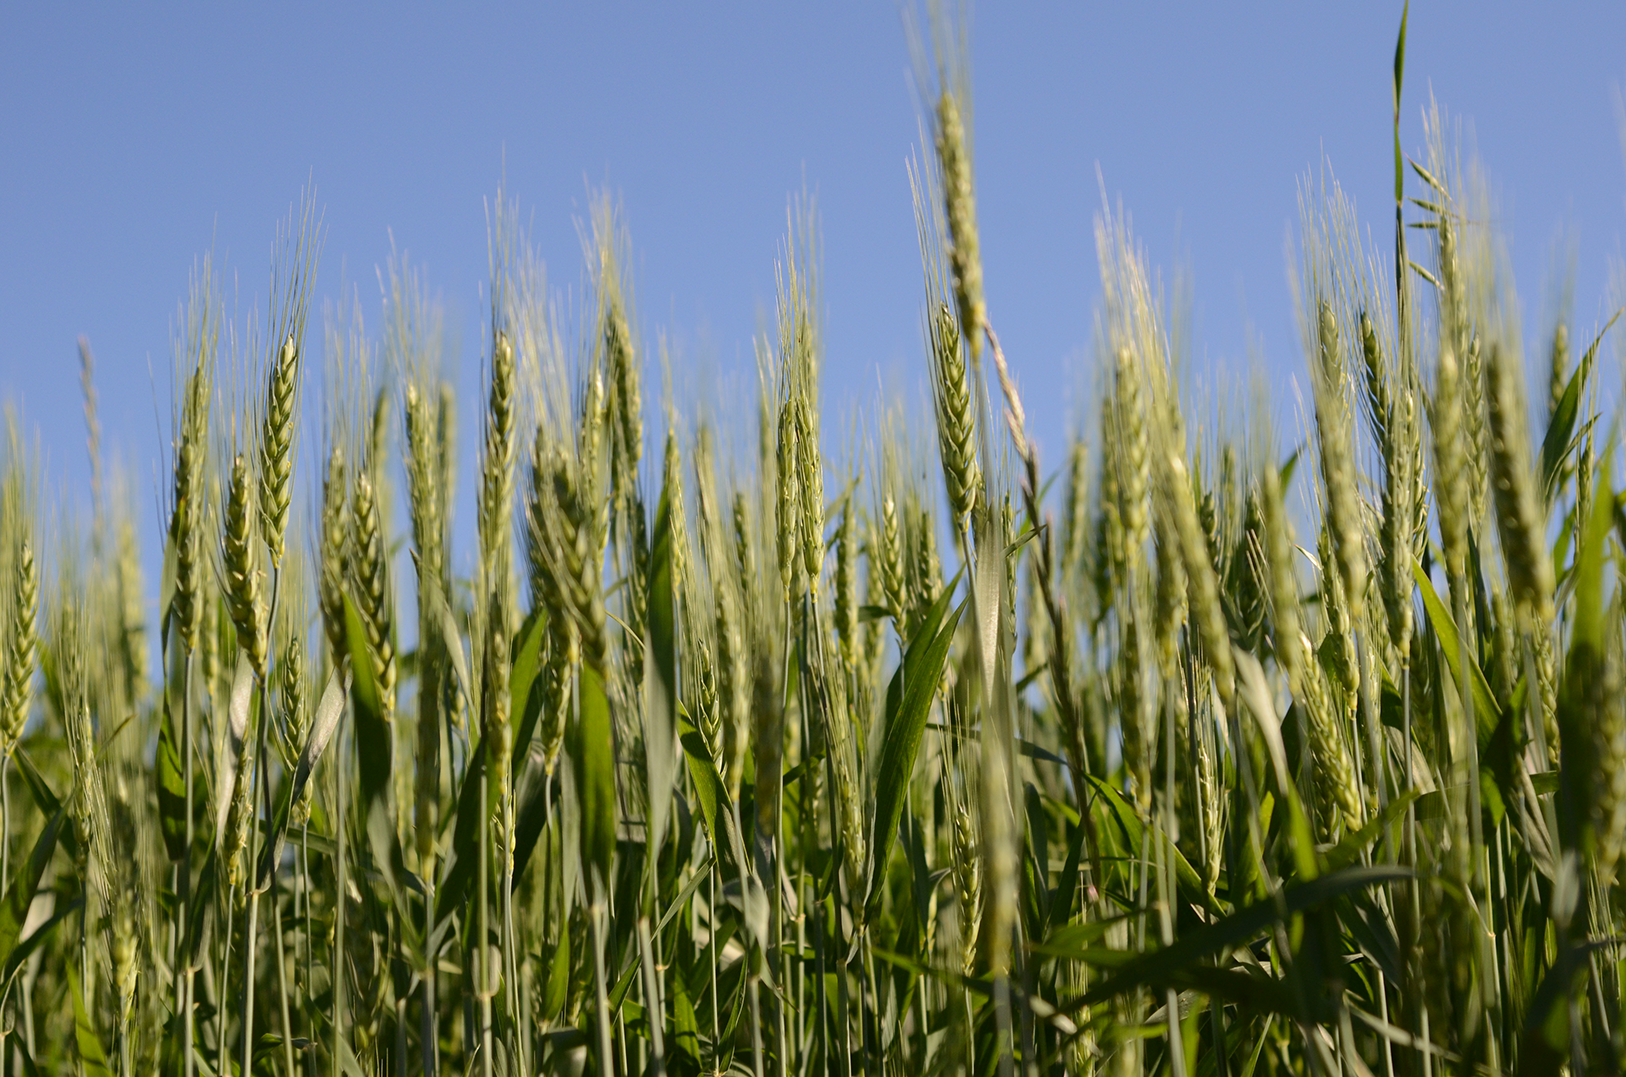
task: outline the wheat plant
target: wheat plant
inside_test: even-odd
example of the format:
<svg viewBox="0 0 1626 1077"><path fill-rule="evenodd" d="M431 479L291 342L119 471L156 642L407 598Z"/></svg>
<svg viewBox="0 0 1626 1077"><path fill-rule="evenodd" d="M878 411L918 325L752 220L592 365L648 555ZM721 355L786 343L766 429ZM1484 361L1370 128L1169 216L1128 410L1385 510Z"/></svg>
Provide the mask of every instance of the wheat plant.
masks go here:
<svg viewBox="0 0 1626 1077"><path fill-rule="evenodd" d="M1394 243L1377 244L1326 166L1302 179L1295 279L1307 414L1284 426L1266 400L1229 412L1189 400L1189 354L1125 213L1104 200L1097 221L1096 415L1048 462L1028 427L1020 382L1034 364L1002 349L980 259L966 25L942 11L913 29L923 144L909 171L921 248L924 408L884 399L860 420L826 406L818 213L805 195L789 206L772 328L756 344L755 420L715 384L681 403L669 388L683 360L639 321L621 208L603 195L583 228L585 296L552 291L511 201L495 200L480 399L459 404L443 314L417 267L392 258L376 337L356 305L326 310L321 357L307 328L323 231L307 197L277 239L264 322L226 321L218 266L202 260L176 323L161 579L143 581L132 475L103 464L91 350L81 342L93 518L56 511L22 415L7 411L0 471L0 1074L225 1074L1084 1075L1596 1074L1626 1066L1626 892L1617 884L1626 837L1626 505L1605 338L1614 324L1541 326L1546 407L1532 413L1523 329L1488 179L1449 119L1431 102L1423 153L1399 150L1405 18L1395 54ZM461 406L479 409L471 481L456 456ZM459 530L457 482L472 482L475 512ZM664 395L641 384L656 355L669 374Z"/></svg>

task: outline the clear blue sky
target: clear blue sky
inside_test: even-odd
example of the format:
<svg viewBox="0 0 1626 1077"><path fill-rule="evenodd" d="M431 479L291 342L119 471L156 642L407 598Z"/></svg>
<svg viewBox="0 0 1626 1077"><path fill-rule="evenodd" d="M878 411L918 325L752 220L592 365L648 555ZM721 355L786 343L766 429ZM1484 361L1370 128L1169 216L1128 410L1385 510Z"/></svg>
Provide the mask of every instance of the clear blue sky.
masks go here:
<svg viewBox="0 0 1626 1077"><path fill-rule="evenodd" d="M558 285L580 280L577 227L591 182L622 199L636 252L634 274L645 339L666 329L688 360L748 369L751 335L769 306L788 197L805 183L818 194L824 226L828 406L871 399L881 378L917 392L921 369L919 257L904 163L919 135L906 40L892 1L823 3L462 5L188 4L137 12L128 6L9 5L0 37L0 397L20 401L46 449L49 478L84 505L86 475L74 339L88 334L98 358L105 439L149 482L168 430L170 333L194 258L212 247L227 268L239 317L262 310L274 227L311 177L329 229L318 299L357 287L377 323L377 269L395 242L423 265L451 311L468 391L480 371L487 201L505 175ZM1052 466L1085 383L1097 283L1090 223L1100 204L1097 167L1165 274L1184 263L1195 286L1196 363L1245 381L1251 326L1280 397L1300 368L1283 248L1295 220L1296 184L1323 152L1380 237L1389 229L1390 68L1399 3L981 4L973 16L977 173L989 302ZM1626 227L1626 180L1615 100L1626 82L1626 5L1421 2L1412 7L1403 144L1416 153L1428 93L1469 121L1500 192L1531 333L1537 332L1549 251L1566 228L1578 241L1577 322L1593 325ZM154 558L156 502L143 492L144 543ZM475 392L467 391L463 431L474 430Z"/></svg>

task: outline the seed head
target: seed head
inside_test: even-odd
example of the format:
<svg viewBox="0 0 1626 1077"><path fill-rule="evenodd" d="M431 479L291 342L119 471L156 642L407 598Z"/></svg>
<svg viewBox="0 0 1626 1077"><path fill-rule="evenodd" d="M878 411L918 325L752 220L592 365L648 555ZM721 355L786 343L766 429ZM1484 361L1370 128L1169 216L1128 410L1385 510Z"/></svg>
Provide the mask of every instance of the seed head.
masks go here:
<svg viewBox="0 0 1626 1077"><path fill-rule="evenodd" d="M282 346L270 372L260 446L259 505L262 534L274 569L280 567L284 554L292 487L293 451L299 380L300 356L291 333Z"/></svg>
<svg viewBox="0 0 1626 1077"><path fill-rule="evenodd" d="M1352 435L1344 389L1340 345L1340 329L1332 305L1323 298L1317 308L1319 356L1315 400L1321 466L1326 494L1326 519L1331 532L1333 552L1354 623L1361 623L1367 571L1359 497L1356 484Z"/></svg>
<svg viewBox="0 0 1626 1077"><path fill-rule="evenodd" d="M892 496L888 494L883 497L877 563L884 606L897 618L901 618L904 607L905 576L903 538L896 505Z"/></svg>
<svg viewBox="0 0 1626 1077"><path fill-rule="evenodd" d="M969 382L959 323L952 308L943 303L934 313L929 322L929 335L933 353L931 378L940 455L953 522L957 532L964 532L978 492L980 480Z"/></svg>
<svg viewBox="0 0 1626 1077"><path fill-rule="evenodd" d="M617 487L624 490L636 472L641 455L643 432L639 366L632 333L619 292L615 291L611 295L605 309L602 331L606 359L614 385L618 426Z"/></svg>
<svg viewBox="0 0 1626 1077"><path fill-rule="evenodd" d="M392 620L393 613L386 545L372 482L365 470L355 478L351 509L353 558L352 570L360 617L371 653L374 673L386 721L393 716L396 678L396 661Z"/></svg>
<svg viewBox="0 0 1626 1077"><path fill-rule="evenodd" d="M852 501L849 497L843 510L836 537L835 602L836 629L843 667L850 679L854 677L858 668L860 643L858 636L858 542Z"/></svg>
<svg viewBox="0 0 1626 1077"><path fill-rule="evenodd" d="M973 359L981 354L981 334L986 318L970 151L961 106L952 90L945 88L940 95L936 112L936 146L943 187L944 207L951 240L950 263L962 330L968 337Z"/></svg>
<svg viewBox="0 0 1626 1077"><path fill-rule="evenodd" d="M267 642L261 598L259 556L252 530L254 492L245 456L239 453L234 457L224 515L224 531L221 549L226 604L237 634L239 646L247 656L257 678L263 681L266 674Z"/></svg>
<svg viewBox="0 0 1626 1077"><path fill-rule="evenodd" d="M495 334L491 363L491 380L482 466L482 499L480 521L481 558L488 577L500 570L497 561L499 545L507 546L512 519L513 477L515 446L516 370L513 348L505 332L499 331Z"/></svg>
<svg viewBox="0 0 1626 1077"><path fill-rule="evenodd" d="M1126 552L1121 564L1143 547L1148 534L1149 490L1149 459L1147 449L1147 432L1141 392L1141 374L1128 347L1117 350L1114 383L1115 430L1118 436L1118 450L1114 458L1117 474L1118 515L1123 531L1123 541Z"/></svg>
<svg viewBox="0 0 1626 1077"><path fill-rule="evenodd" d="M800 497L800 530L804 568L807 573L812 591L817 595L824 550L824 517L823 472L816 415L810 407L805 394L798 394L796 406L798 486Z"/></svg>
<svg viewBox="0 0 1626 1077"><path fill-rule="evenodd" d="M1489 352L1487 369L1488 409L1491 438L1492 485L1497 519L1512 595L1544 624L1550 621L1554 585L1552 565L1545 547L1545 515L1531 470L1518 359L1510 350L1493 343Z"/></svg>
<svg viewBox="0 0 1626 1077"><path fill-rule="evenodd" d="M179 426L174 478L174 502L171 531L176 547L176 572L172 611L175 626L186 650L194 649L202 616L199 570L204 498L204 474L208 419L209 392L206 366L199 364L188 378Z"/></svg>
<svg viewBox="0 0 1626 1077"><path fill-rule="evenodd" d="M1569 333L1566 322L1560 320L1555 329L1550 351L1548 417L1549 423L1557 410L1560 401L1567 387L1570 376L1569 365Z"/></svg>
<svg viewBox="0 0 1626 1077"><path fill-rule="evenodd" d="M1067 526L1061 566L1064 574L1071 575L1080 571L1084 563L1088 544L1089 528L1088 494L1089 490L1088 457L1087 445L1082 437L1075 437L1070 448L1066 511Z"/></svg>
<svg viewBox="0 0 1626 1077"><path fill-rule="evenodd" d="M18 741L28 718L32 694L32 682L38 654L38 576L31 545L26 539L20 543L15 557L10 608L12 619L8 627L9 643L4 672L3 692L0 697L4 709L0 713L0 755L8 754Z"/></svg>
<svg viewBox="0 0 1626 1077"><path fill-rule="evenodd" d="M343 603L348 564L350 527L345 460L341 447L336 441L329 455L327 474L324 481L320 542L319 603L334 667L342 668L348 655Z"/></svg>
<svg viewBox="0 0 1626 1077"><path fill-rule="evenodd" d="M794 583L801 528L800 512L802 501L799 485L800 471L798 466L799 426L794 398L785 401L780 408L778 422L777 465L777 542L780 575L788 601Z"/></svg>
<svg viewBox="0 0 1626 1077"><path fill-rule="evenodd" d="M438 433L430 401L415 383L408 382L405 393L405 424L407 439L407 469L410 516L420 578L443 584L443 526L439 488Z"/></svg>

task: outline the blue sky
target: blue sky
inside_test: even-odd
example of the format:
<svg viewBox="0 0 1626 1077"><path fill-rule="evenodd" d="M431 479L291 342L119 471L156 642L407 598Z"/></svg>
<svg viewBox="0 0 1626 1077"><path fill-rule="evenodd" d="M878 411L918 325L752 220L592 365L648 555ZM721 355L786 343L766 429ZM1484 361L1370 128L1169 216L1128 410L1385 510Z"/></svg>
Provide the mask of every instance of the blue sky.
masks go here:
<svg viewBox="0 0 1626 1077"><path fill-rule="evenodd" d="M11 5L0 48L0 398L19 402L45 448L49 477L82 505L87 496L75 339L86 333L96 353L106 439L149 485L168 431L170 333L195 257L212 248L225 267L238 319L262 310L275 225L310 178L328 228L318 299L357 291L376 324L379 267L394 244L412 254L448 305L459 346L467 432L474 429L486 269L486 204L505 177L558 286L580 281L579 222L593 184L619 197L632 233L638 311L646 340L665 330L687 364L750 370L750 338L771 303L788 196L805 185L817 193L823 221L827 408L870 401L882 381L916 394L921 383L920 275L905 162L919 136L905 35L892 1L812 4L174 5L155 11ZM1047 463L1054 465L1085 388L1097 283L1091 226L1102 200L1096 169L1166 276L1184 265L1194 288L1195 365L1213 385L1247 381L1251 339L1281 400L1301 365L1286 274L1297 184L1323 153L1380 239L1389 229L1390 68L1399 4L1010 4L979 6L972 31L978 193L990 309L1020 380ZM1574 236L1578 326L1596 321L1626 228L1626 180L1616 100L1626 83L1626 4L1418 3L1412 9L1402 143L1417 153L1428 93L1471 123L1500 197L1532 336L1541 328L1543 291L1555 239ZM149 558L156 543L156 504L150 489L140 497Z"/></svg>

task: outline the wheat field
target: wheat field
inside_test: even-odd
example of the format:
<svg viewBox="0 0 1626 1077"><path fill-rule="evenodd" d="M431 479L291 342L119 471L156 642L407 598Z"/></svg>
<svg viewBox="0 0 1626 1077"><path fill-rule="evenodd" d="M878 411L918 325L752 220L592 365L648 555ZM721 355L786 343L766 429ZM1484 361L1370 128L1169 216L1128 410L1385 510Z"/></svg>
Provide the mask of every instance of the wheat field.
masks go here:
<svg viewBox="0 0 1626 1077"><path fill-rule="evenodd" d="M1279 421L1266 392L1224 407L1189 399L1190 349L1123 211L1104 199L1094 233L1101 280L1091 371L1094 414L1056 459L1042 460L1023 413L1024 357L1004 354L982 286L965 24L942 12L914 33L923 140L909 170L921 249L925 405L883 397L854 417L823 406L819 220L811 198L791 199L776 269L777 307L741 402L713 383L686 404L645 390L647 373L678 362L647 338L632 301L632 241L608 193L584 221L586 298L551 291L514 203L495 197L477 459L459 461L449 335L419 266L392 260L374 331L357 308L310 309L323 240L319 209L304 196L276 237L264 320L228 321L221 268L202 258L175 326L170 447L156 490L102 461L91 350L80 342L94 509L86 520L55 510L28 417L8 410L0 461L0 1073L326 1074L1173 1075L1618 1074L1626 1063L1626 895L1617 885L1626 835L1626 529L1610 317L1527 340L1488 176L1448 114L1430 101L1422 150L1401 152L1405 19L1394 56L1394 205L1362 218L1324 163L1301 180L1294 272L1304 390L1298 423ZM144 579L135 516L150 499L167 520L160 580ZM456 482L473 478L474 520L454 520Z"/></svg>

